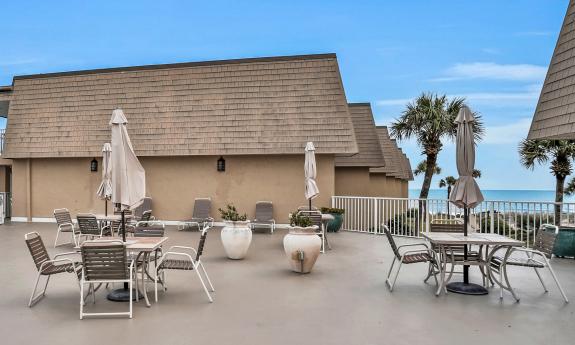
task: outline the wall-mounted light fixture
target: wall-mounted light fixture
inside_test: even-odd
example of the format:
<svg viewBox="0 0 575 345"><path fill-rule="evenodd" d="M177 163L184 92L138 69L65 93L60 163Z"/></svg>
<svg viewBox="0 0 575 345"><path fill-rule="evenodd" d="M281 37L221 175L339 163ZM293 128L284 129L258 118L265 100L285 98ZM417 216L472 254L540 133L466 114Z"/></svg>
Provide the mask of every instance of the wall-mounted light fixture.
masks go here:
<svg viewBox="0 0 575 345"><path fill-rule="evenodd" d="M98 170L98 162L95 158L91 161L90 166L90 171L93 172L97 172Z"/></svg>
<svg viewBox="0 0 575 345"><path fill-rule="evenodd" d="M225 158L224 160L223 156L219 156L221 157L217 160L217 171L220 172L224 172L225 170Z"/></svg>

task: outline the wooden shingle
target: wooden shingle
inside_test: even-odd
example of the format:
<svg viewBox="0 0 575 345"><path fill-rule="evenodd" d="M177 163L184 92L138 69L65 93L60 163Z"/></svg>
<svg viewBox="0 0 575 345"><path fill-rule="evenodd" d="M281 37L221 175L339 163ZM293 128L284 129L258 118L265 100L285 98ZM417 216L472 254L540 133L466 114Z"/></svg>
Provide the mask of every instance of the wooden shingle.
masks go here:
<svg viewBox="0 0 575 345"><path fill-rule="evenodd" d="M314 55L217 61L105 69L15 77L8 117L4 157L14 158L65 157L89 157L101 155L101 146L110 140L109 122L113 109L121 107L128 118L128 129L137 156L289 154L302 154L306 141L313 141L318 154L353 154L358 152L355 136L335 54Z"/></svg>
<svg viewBox="0 0 575 345"><path fill-rule="evenodd" d="M528 136L528 139L575 139L575 0L570 0L564 20L549 67L537 105Z"/></svg>
<svg viewBox="0 0 575 345"><path fill-rule="evenodd" d="M350 103L349 108L359 152L354 155L336 155L335 163L336 167L381 167L385 165L385 162L377 134L371 107L370 103Z"/></svg>

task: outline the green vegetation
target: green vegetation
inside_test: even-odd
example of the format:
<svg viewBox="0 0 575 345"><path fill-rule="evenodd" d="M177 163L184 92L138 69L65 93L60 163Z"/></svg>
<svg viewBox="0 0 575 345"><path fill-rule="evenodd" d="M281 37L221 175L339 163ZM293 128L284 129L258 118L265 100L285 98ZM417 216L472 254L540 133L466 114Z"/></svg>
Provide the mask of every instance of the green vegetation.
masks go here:
<svg viewBox="0 0 575 345"><path fill-rule="evenodd" d="M436 170L438 156L443 147L442 139L453 139L456 135L456 125L454 121L458 114L460 109L466 104L464 98L456 98L449 100L445 95L441 96L430 93L424 93L415 100L407 105L401 116L391 125L391 134L399 140L415 138L422 151L426 157L424 178L420 194L420 198L427 199L433 175ZM481 140L484 130L483 124L481 118L478 114L474 114L476 120L474 124L475 141Z"/></svg>
<svg viewBox="0 0 575 345"><path fill-rule="evenodd" d="M320 211L322 212L320 213L340 214L344 214L346 210L339 208L321 207Z"/></svg>
<svg viewBox="0 0 575 345"><path fill-rule="evenodd" d="M240 215L237 211L236 207L232 204L228 204L225 210L221 208L218 209L223 220L228 221L246 221L247 219L247 214Z"/></svg>
<svg viewBox="0 0 575 345"><path fill-rule="evenodd" d="M310 218L304 214L300 213L296 211L291 213L290 220L290 224L291 226L304 227L308 227L313 225L313 224Z"/></svg>

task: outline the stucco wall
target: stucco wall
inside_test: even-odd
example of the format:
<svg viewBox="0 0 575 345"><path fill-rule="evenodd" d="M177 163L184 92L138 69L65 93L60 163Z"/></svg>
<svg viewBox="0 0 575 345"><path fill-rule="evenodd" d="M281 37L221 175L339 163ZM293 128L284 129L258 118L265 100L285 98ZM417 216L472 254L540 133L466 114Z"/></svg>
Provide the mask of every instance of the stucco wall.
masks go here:
<svg viewBox="0 0 575 345"><path fill-rule="evenodd" d="M147 194L153 198L153 211L157 218L167 220L179 220L191 218L194 197L211 197L213 202L212 215L218 220L217 208L231 201L242 211L253 217L256 200L270 200L274 202L276 221L287 222L287 213L306 203L304 196L304 155L285 156L226 156L226 172L217 172L216 165L217 157L211 156L199 157L142 157L141 162L146 170L147 184ZM28 191L27 160L14 160L13 169L13 217L52 217L53 208L64 207L70 209L72 213L85 212L102 213L104 208L104 202L98 199L95 194L101 179L101 161L99 171L94 173L89 170L91 158L80 159L32 159L30 166L31 189ZM321 194L313 203L320 206L329 205L330 198L334 193L334 173L333 156L317 155L318 183ZM32 197L28 204L28 192Z"/></svg>
<svg viewBox="0 0 575 345"><path fill-rule="evenodd" d="M369 174L369 168L359 167L337 167L335 170L335 195L346 196L381 197L408 197L408 181L403 180L387 176L383 173Z"/></svg>

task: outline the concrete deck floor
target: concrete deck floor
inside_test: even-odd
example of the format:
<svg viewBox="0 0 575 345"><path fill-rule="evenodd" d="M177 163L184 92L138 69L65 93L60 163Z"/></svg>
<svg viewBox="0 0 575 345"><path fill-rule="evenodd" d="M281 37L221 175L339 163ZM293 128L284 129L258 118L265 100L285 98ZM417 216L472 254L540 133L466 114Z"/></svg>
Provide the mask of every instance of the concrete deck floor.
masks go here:
<svg viewBox="0 0 575 345"><path fill-rule="evenodd" d="M160 294L160 302L147 309L142 301L134 305L134 319L97 319L79 320L79 291L72 275L60 275L51 279L46 298L31 309L26 306L36 271L23 239L24 232L39 231L51 253L70 251L71 247L52 248L56 228L54 224L8 224L0 227L0 240L2 292L0 296L0 333L4 344L149 344L347 344L571 344L575 336L575 259L554 259L553 264L572 303L564 304L559 292L546 274L550 292L545 295L533 271L527 270L513 270L511 276L522 300L516 304L508 293L502 302L496 289L486 296L465 296L454 294L438 297L434 296L434 284L424 284L425 265L406 265L392 294L385 286L385 275L392 256L385 237L355 233L339 233L331 236L333 250L321 255L311 275L299 275L290 271L283 253L282 242L285 229L272 234L255 234L248 256L243 262L225 259L218 228L214 228L208 236L204 262L215 286L214 303L209 303L196 277L188 272L170 272L168 277L169 291ZM179 232L170 227L168 245L179 244L197 246L198 232ZM125 308L127 304L107 302L104 291L99 291L96 306L88 305L90 309ZM479 273L472 268L472 279L479 281ZM413 240L397 239L402 242Z"/></svg>

